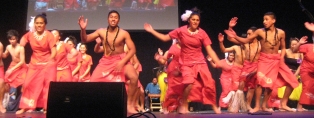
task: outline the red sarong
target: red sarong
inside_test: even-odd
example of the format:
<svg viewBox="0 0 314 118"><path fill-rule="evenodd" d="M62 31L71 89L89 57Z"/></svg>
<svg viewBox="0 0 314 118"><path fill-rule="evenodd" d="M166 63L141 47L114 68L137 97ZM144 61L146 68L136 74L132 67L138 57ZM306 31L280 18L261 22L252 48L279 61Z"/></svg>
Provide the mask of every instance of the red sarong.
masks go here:
<svg viewBox="0 0 314 118"><path fill-rule="evenodd" d="M24 64L18 68L14 70L13 71L10 75L5 75L5 83L7 83L11 86L10 87L16 88L24 83L26 75L27 70L27 66L28 65ZM8 70L15 66L18 63L12 62L11 61L10 67L9 65Z"/></svg>
<svg viewBox="0 0 314 118"><path fill-rule="evenodd" d="M244 63L240 77L240 81L245 81L245 90L248 89L255 89L257 84L256 78L257 78L256 74L252 76L251 77L251 78L246 77L248 76L248 74L252 73L252 72L257 70L257 66L258 62L250 62L246 60L245 59Z"/></svg>
<svg viewBox="0 0 314 118"><path fill-rule="evenodd" d="M277 89L286 85L289 85L293 87L294 88L296 88L299 84L295 76L284 62L283 60L280 60L280 54L270 54L262 53L261 51L258 63L257 74L257 78L258 84L262 86L263 87L265 87L273 89Z"/></svg>
<svg viewBox="0 0 314 118"><path fill-rule="evenodd" d="M56 63L54 62L50 62L46 65L37 65L29 64L29 68L27 72L25 82L23 86L23 91L19 107L22 108L34 109L37 107L43 108L47 108L48 91L50 82L56 80Z"/></svg>
<svg viewBox="0 0 314 118"><path fill-rule="evenodd" d="M208 65L205 63L198 63L200 64L196 64L189 66L185 65L180 68L182 73L183 79L182 83L185 84L192 84L192 88L189 95L188 99L195 102L201 102L204 104L216 104L216 91L215 82L212 78L212 76L208 68Z"/></svg>
<svg viewBox="0 0 314 118"><path fill-rule="evenodd" d="M302 84L302 92L301 94L299 103L302 104L310 105L314 105L314 59L313 44L305 44L300 46L299 52L304 54L304 58L301 65L300 69L300 73Z"/></svg>
<svg viewBox="0 0 314 118"><path fill-rule="evenodd" d="M83 59L82 57L81 62L81 66L79 70L79 77L81 76L87 71L88 67L92 65L93 64L92 59L92 57L90 55L86 54L86 57ZM84 77L79 80L79 82L89 82L90 80L90 72L88 72L88 74L84 76Z"/></svg>
<svg viewBox="0 0 314 118"><path fill-rule="evenodd" d="M239 86L240 78L240 77L242 70L243 67L233 65L232 70L231 68L232 78L231 88L233 91L237 91Z"/></svg>
<svg viewBox="0 0 314 118"><path fill-rule="evenodd" d="M71 52L72 48L72 47L65 43L61 43L61 45L60 43L58 47L57 45L57 53L55 57L57 65L57 76L56 80L59 82L69 82L73 81L72 78L72 72L70 68L70 65L67 58L67 55Z"/></svg>
<svg viewBox="0 0 314 118"><path fill-rule="evenodd" d="M224 108L228 107L228 104L225 103L221 100L226 97L230 91L232 91L231 85L232 81L232 75L231 70L233 66L234 65L229 65L226 61L226 59L222 59L221 61L220 59L220 64L218 68L221 68L222 70L222 72L220 76L220 83L222 88L222 92L219 99L219 105L220 107L224 107Z"/></svg>
<svg viewBox="0 0 314 118"><path fill-rule="evenodd" d="M97 66L93 72L90 80L92 81L90 82L125 82L125 79L124 70L123 68L120 72L116 72L115 70L117 63L123 59L125 57L126 53L122 53L122 54L113 55L109 56L108 57L104 56L101 58Z"/></svg>

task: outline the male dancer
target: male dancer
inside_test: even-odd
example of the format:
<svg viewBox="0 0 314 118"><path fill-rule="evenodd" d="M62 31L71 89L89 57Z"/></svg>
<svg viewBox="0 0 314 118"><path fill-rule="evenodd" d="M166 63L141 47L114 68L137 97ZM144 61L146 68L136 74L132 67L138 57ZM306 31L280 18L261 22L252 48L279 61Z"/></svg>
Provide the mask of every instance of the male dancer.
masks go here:
<svg viewBox="0 0 314 118"><path fill-rule="evenodd" d="M84 43L92 41L99 37L102 41L104 48L104 55L95 69L91 77L91 82L108 82L119 81L124 80L125 77L131 80L129 86L127 93L128 93L128 102L127 109L128 113L137 113L134 107L135 97L135 93L137 89L138 75L136 71L132 65L127 62L132 58L136 51L135 46L128 32L124 30L119 28L118 24L120 19L120 16L118 12L113 10L108 13L108 28L101 28L92 33L88 35L86 34L87 18L84 22L84 17L80 16L78 23L79 23L81 30L81 38ZM124 44L126 44L130 51L127 53L124 52Z"/></svg>
<svg viewBox="0 0 314 118"><path fill-rule="evenodd" d="M258 37L262 38L261 39L261 51L257 71L257 77L258 85L255 92L256 96L256 103L255 108L250 110L250 114L259 111L260 107L260 103L259 105L262 89L262 87L266 88L265 91L265 96L262 104L266 104L272 89L276 89L287 84L288 85L286 89L282 100L281 101L281 105L282 109L289 111L296 111L287 106L288 98L292 92L292 88L298 87L298 81L293 75L289 68L285 65L283 59L284 59L285 45L285 32L282 30L275 27L276 15L272 12L268 12L264 14L264 19L263 23L266 28L261 28L255 31L253 34L246 38L242 38L237 36L235 32L231 29L224 31L228 36L244 44L248 43ZM279 47L281 47L282 53L278 54ZM265 111L273 112L273 110L267 110ZM230 39L231 41L235 40Z"/></svg>

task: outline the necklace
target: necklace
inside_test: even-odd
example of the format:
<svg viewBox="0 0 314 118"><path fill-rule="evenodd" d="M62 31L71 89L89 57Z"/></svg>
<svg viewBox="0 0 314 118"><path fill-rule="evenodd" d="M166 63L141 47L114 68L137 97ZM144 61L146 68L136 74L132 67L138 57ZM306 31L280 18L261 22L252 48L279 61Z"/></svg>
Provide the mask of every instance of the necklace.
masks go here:
<svg viewBox="0 0 314 118"><path fill-rule="evenodd" d="M108 41L108 34L109 26L107 27L106 36L106 43L109 47L109 48L111 51L109 55L114 51L115 51L115 45L114 45L117 37L119 33L119 26L116 28L118 28L117 32L113 41L112 47L114 48L112 49ZM106 49L105 47L105 51L106 53Z"/></svg>
<svg viewBox="0 0 314 118"><path fill-rule="evenodd" d="M190 35L194 35L198 33L199 31L197 28L196 31L192 32L192 30L191 32L189 27L188 29L188 33L189 31Z"/></svg>
<svg viewBox="0 0 314 118"><path fill-rule="evenodd" d="M225 59L227 64L229 65L233 65L234 64L227 59Z"/></svg>
<svg viewBox="0 0 314 118"><path fill-rule="evenodd" d="M42 40L45 35L46 37L46 32L44 31L45 32L40 35L36 34L38 33L36 32L33 33L35 39L40 40Z"/></svg>
<svg viewBox="0 0 314 118"><path fill-rule="evenodd" d="M275 27L274 43L273 45L269 40L268 42L267 37L267 29L264 31L266 32L265 35L266 33L265 42L267 42L272 46L274 46L273 47L277 45L278 43L277 38L278 40L278 31Z"/></svg>

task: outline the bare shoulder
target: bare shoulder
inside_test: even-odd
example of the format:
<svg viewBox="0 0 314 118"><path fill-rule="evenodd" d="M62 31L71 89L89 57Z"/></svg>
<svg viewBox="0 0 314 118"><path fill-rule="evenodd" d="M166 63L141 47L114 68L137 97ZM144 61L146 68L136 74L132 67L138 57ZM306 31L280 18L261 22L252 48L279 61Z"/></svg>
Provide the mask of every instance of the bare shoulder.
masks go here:
<svg viewBox="0 0 314 118"><path fill-rule="evenodd" d="M19 50L24 50L24 47L20 45L18 45Z"/></svg>
<svg viewBox="0 0 314 118"><path fill-rule="evenodd" d="M120 31L118 31L122 33L121 34L125 35L129 35L129 32L121 28L120 27Z"/></svg>
<svg viewBox="0 0 314 118"><path fill-rule="evenodd" d="M283 35L285 35L285 31L281 29L277 28L278 30L278 34Z"/></svg>

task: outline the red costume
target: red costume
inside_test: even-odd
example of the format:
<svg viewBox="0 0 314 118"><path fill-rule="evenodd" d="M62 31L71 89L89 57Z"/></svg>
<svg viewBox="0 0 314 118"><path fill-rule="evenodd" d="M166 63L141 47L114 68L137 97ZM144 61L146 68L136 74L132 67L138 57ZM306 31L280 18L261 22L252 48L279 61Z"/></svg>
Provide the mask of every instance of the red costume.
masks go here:
<svg viewBox="0 0 314 118"><path fill-rule="evenodd" d="M24 64L23 65L16 69L12 71L13 72L9 75L5 75L5 83L7 83L11 86L10 87L16 88L24 83L26 75L27 70L27 66L28 65ZM14 67L17 63L13 62L11 62L10 67L9 65L8 70ZM0 77L1 79L1 75Z"/></svg>
<svg viewBox="0 0 314 118"><path fill-rule="evenodd" d="M241 66L236 66L234 65L231 70L232 75L232 79L231 88L233 91L237 91L239 86L239 82L243 80L240 80L240 77L242 70L243 67Z"/></svg>
<svg viewBox="0 0 314 118"><path fill-rule="evenodd" d="M248 89L255 89L256 85L257 85L256 80L257 77L256 74L252 76L251 75L249 79L247 76L249 76L247 75L257 70L257 66L258 62L250 62L246 60L245 59L242 70L240 77L240 80L245 81L245 90Z"/></svg>
<svg viewBox="0 0 314 118"><path fill-rule="evenodd" d="M220 76L220 81L222 88L222 92L219 99L219 106L222 107L228 107L228 104L225 103L221 100L226 97L231 90L232 92L232 87L231 89L232 83L232 74L231 72L233 65L228 64L226 59L222 59L221 61L220 59L220 65L216 68L221 68L222 70L222 72Z"/></svg>
<svg viewBox="0 0 314 118"><path fill-rule="evenodd" d="M167 68L167 73L168 87L166 93L165 101L163 104L163 108L168 107L172 105L178 105L179 100L182 96L184 89L184 85L182 82L182 76L180 73L180 68L179 59L181 50L178 46L177 44L173 44L168 51L167 59L168 59L172 57L172 61L169 64Z"/></svg>
<svg viewBox="0 0 314 118"><path fill-rule="evenodd" d="M91 77L91 82L125 82L125 79L124 70L123 68L120 72L116 72L115 70L117 63L123 59L125 57L126 53L122 53L122 54L111 55L107 57L105 56L103 56L100 60Z"/></svg>
<svg viewBox="0 0 314 118"><path fill-rule="evenodd" d="M79 65L77 64L82 62L81 55L81 54L82 53L78 52L77 56L73 57L67 57L68 62L70 67L70 70L72 71L78 66ZM78 82L79 80L79 73L78 75L79 72L79 71L74 75L72 77L73 82Z"/></svg>
<svg viewBox="0 0 314 118"><path fill-rule="evenodd" d="M93 64L92 59L92 57L91 56L86 54L86 56L84 59L81 55L81 62L82 60L81 66L79 70L79 77L83 75L86 71L88 68L88 66L91 66ZM87 72L89 73L78 81L82 82L89 82L90 80L90 72Z"/></svg>
<svg viewBox="0 0 314 118"><path fill-rule="evenodd" d="M314 74L314 55L313 57L314 52L313 48L313 44L305 44L300 46L299 52L304 54L304 58L301 65L300 69L300 73L302 84L302 91L299 102L300 104L313 105L314 105L314 80L313 82Z"/></svg>
<svg viewBox="0 0 314 118"><path fill-rule="evenodd" d="M192 101L198 102L202 102L204 104L216 104L216 93L215 82L212 78L212 76L210 72L209 71L208 66L205 60L204 56L202 52L202 45L205 46L211 45L211 41L205 31L200 28L198 28L198 33L194 34L188 32L188 26L187 25L181 27L174 30L169 33L170 37L174 39L178 39L181 43L180 65L182 66L180 68L183 78L182 84L193 84L193 86L190 92L189 98L188 99Z"/></svg>
<svg viewBox="0 0 314 118"><path fill-rule="evenodd" d="M29 42L31 47L33 51L26 76L22 95L21 98L20 104L20 108L30 109L34 109L37 107L42 107L46 109L47 107L47 101L48 95L49 83L56 80L56 63L53 61L49 60L49 59L51 55L51 48L55 47L56 43L56 41L53 35L48 31L43 31L45 32L41 35L44 36L40 39L37 39L36 32L29 32L24 35L20 42L22 46L26 45L27 42Z"/></svg>
<svg viewBox="0 0 314 118"><path fill-rule="evenodd" d="M55 58L57 63L57 78L56 80L60 82L69 82L73 81L72 78L72 73L70 67L70 66L66 57L67 57L67 53L68 54L71 52L72 48L72 47L65 43L61 43L59 47L57 45L57 53Z"/></svg>

